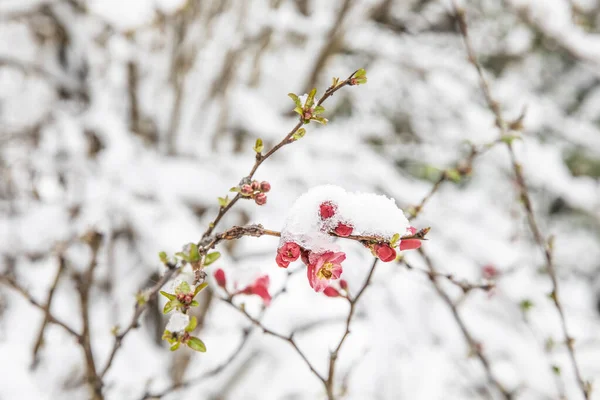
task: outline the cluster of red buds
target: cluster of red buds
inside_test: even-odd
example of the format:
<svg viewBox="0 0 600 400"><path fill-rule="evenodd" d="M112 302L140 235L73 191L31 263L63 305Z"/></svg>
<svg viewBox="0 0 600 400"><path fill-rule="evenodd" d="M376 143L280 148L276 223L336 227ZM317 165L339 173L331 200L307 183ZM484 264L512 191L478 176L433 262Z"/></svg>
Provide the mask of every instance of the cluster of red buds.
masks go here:
<svg viewBox="0 0 600 400"><path fill-rule="evenodd" d="M176 295L177 300L184 305L189 306L193 300L194 296L194 294L192 293L180 293Z"/></svg>
<svg viewBox="0 0 600 400"><path fill-rule="evenodd" d="M241 195L248 198L253 198L257 205L264 205L267 201L267 197L266 193L270 191L271 187L270 183L265 181L259 182L257 180L253 180L250 184L243 184L240 189Z"/></svg>

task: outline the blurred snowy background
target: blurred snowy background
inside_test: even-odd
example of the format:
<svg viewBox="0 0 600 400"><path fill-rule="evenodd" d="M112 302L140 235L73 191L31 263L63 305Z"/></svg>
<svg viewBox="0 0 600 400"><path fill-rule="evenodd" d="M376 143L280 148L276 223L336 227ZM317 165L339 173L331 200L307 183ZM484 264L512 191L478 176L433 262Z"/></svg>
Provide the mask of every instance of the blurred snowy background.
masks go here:
<svg viewBox="0 0 600 400"><path fill-rule="evenodd" d="M316 85L321 93L335 75L343 78L363 66L369 77L367 85L340 90L325 106L328 126L309 126L306 137L279 152L259 169L257 178L273 184L266 207L240 201L216 230L254 222L279 231L292 202L309 188L324 183L391 196L403 208L420 203L442 171L468 155L468 142L480 145L494 141L499 136L458 33L449 0L0 0L0 274L14 278L43 304L58 275L52 313L81 330L79 300L73 274L86 269L92 254L78 238L92 228L103 234L90 300L92 351L99 365L104 365L113 342L112 327L128 325L138 291L156 281L163 270L156 253L180 251L182 244L198 240L218 208L217 199L247 174L254 160L253 141L260 136L268 147L283 138L296 122L287 92L303 94ZM583 378L596 386L591 398L600 399L600 56L600 0L473 0L464 2L474 47L508 120L517 118L526 106L522 141L515 142L542 230L555 236L554 253L562 300ZM425 247L439 269L471 282L480 282L483 266L492 265L500 272L494 293L474 291L465 296L456 287L442 282L501 383L519 399L583 399L569 360L542 255L527 226L506 147L498 145L475 161L472 176L457 183L445 182L412 224L433 227ZM472 355L452 314L425 275L390 262L380 265L361 302L348 340L340 356L336 386L347 399L462 399L501 398L488 383L482 363ZM213 376L193 379L222 364L239 346L249 321L206 291L200 299L200 335L209 349L204 355L184 349L172 354L160 337L165 323L160 304L153 304L137 330L128 335L104 381L106 399L136 399L192 378L192 383L164 399L324 399L323 387L288 344L254 330L233 361ZM47 325L41 346L37 346L44 315L9 287L0 284L0 399L83 399L88 397L82 348L59 326ZM330 350L343 332L347 303L311 291L304 273L297 273L263 316L265 325L281 333L297 332L298 343L316 367L325 373ZM217 264L242 286L264 272L270 275L274 292L284 284L286 273L275 265L276 238L262 237L227 243ZM358 243L341 243L349 256L343 271L352 291L364 281L372 258ZM417 254L406 254L415 266L424 266ZM260 300L248 298L248 310L256 310Z"/></svg>

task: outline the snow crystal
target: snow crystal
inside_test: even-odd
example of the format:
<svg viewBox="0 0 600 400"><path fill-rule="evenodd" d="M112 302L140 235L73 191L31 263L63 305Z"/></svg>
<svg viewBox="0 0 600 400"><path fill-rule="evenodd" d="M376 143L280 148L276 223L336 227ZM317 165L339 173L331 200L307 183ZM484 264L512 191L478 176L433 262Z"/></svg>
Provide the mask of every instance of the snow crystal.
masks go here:
<svg viewBox="0 0 600 400"><path fill-rule="evenodd" d="M170 318L167 324L165 329L171 332L178 332L182 331L189 325L190 317L186 314L181 313L176 311Z"/></svg>
<svg viewBox="0 0 600 400"><path fill-rule="evenodd" d="M353 230L352 235L378 236L387 240L397 233L403 235L407 233L409 223L402 210L398 208L395 201L383 195L378 195L370 193L348 192L342 188L334 185L321 185L313 188L298 198L290 210L287 217L282 233L280 245L289 242L294 242L305 248L315 252L332 251L338 251L339 247L333 242L335 238L326 233L334 230L341 223L352 226ZM330 202L336 209L335 214L331 217L324 220L319 216L320 204Z"/></svg>

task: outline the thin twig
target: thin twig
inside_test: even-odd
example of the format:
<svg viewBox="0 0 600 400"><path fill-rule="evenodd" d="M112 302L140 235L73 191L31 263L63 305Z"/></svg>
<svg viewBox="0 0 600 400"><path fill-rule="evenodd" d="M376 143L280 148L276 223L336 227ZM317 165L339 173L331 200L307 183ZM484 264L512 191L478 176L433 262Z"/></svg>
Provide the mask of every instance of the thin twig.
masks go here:
<svg viewBox="0 0 600 400"><path fill-rule="evenodd" d="M559 314L562 329L573 369L579 386L586 400L590 398L591 386L583 380L575 355L574 340L569 333L564 312L559 295L558 281L552 255L552 246L542 233L533 212L532 203L523 173L521 165L518 161L511 140L505 141L510 157L512 166L520 193L521 201L525 210L529 226L536 242L543 252L546 263L546 267L552 283L551 297ZM509 126L503 116L498 102L494 100L488 83L485 77L482 66L478 61L470 40L465 14L465 10L457 5L456 0L452 0L458 24L467 52L470 63L476 68L479 78L479 82L488 106L495 116L497 125L501 134L501 138L509 136Z"/></svg>
<svg viewBox="0 0 600 400"><path fill-rule="evenodd" d="M345 331L334 351L330 355L328 375L326 382L327 395L329 400L335 400L334 391L334 384L336 363L338 358L339 353L346 339L350 333L350 326L356 309L356 305L368 286L369 286L377 264L379 259L375 258L364 283L354 298L348 297L350 308L347 318L346 317Z"/></svg>
<svg viewBox="0 0 600 400"><path fill-rule="evenodd" d="M457 280L453 274L449 274L443 273L437 271L427 270L415 267L405 261L403 258L401 262L408 270L415 270L420 272L426 275L430 280L435 277L440 277L445 279L462 290L465 294L475 289L480 289L485 291L489 291L495 288L495 284L493 282L473 283L468 282L464 280Z"/></svg>
<svg viewBox="0 0 600 400"><path fill-rule="evenodd" d="M481 362L486 372L488 380L502 395L507 400L513 399L513 394L506 389L504 387L498 380L493 373L491 368L491 364L487 358L483 353L481 344L476 341L471 334L459 313L455 304L445 291L443 290L438 281L439 276L436 269L433 264L432 260L428 256L422 248L417 251L422 257L431 273L430 279L436 291L449 308L450 308L454 318L463 334L470 348L470 351L476 355ZM410 269L415 269L405 261L404 261Z"/></svg>
<svg viewBox="0 0 600 400"><path fill-rule="evenodd" d="M293 333L288 336L278 333L270 329L265 327L260 321L252 316L243 308L241 308L234 304L231 297L226 298L219 298L223 301L228 304L235 309L245 316L250 322L262 330L264 333L278 338L289 343L303 360L309 368L314 375L322 382L325 387L328 387L325 379L316 369L301 350L297 344L293 337Z"/></svg>

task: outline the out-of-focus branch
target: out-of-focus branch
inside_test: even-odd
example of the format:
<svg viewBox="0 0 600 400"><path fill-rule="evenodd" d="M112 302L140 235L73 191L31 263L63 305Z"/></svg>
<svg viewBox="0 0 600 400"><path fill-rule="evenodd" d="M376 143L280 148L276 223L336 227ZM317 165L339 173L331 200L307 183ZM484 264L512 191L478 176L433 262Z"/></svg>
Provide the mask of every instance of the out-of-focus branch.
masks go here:
<svg viewBox="0 0 600 400"><path fill-rule="evenodd" d="M330 355L328 375L327 379L325 383L327 392L328 400L335 400L334 388L335 372L337 359L340 351L346 339L350 333L350 325L355 313L356 305L370 283L379 259L375 257L366 279L363 285L355 296L354 298L347 297L350 307L345 326L345 331L334 351Z"/></svg>
<svg viewBox="0 0 600 400"><path fill-rule="evenodd" d="M63 254L58 254L58 266L56 274L48 293L44 308L46 309L44 319L40 327L38 335L35 344L33 348L33 352L32 368L35 368L39 362L38 353L43 344L45 330L47 325L50 321L50 310L52 303L53 297L57 286L66 268L66 261Z"/></svg>
<svg viewBox="0 0 600 400"><path fill-rule="evenodd" d="M439 274L434 266L432 261L421 247L418 251L422 257L428 268L430 273L429 277L436 291L451 310L453 316L469 345L471 352L476 355L481 362L486 372L489 381L502 395L507 400L512 400L514 397L513 393L509 392L498 380L492 371L491 364L483 352L482 347L473 337L459 313L456 305L448 295L442 288L438 281ZM411 265L404 261L410 269L414 269Z"/></svg>
<svg viewBox="0 0 600 400"><path fill-rule="evenodd" d="M55 324L63 328L67 332L79 341L82 336L64 322L58 319L52 314L48 308L37 301L26 289L21 286L13 279L7 276L0 275L0 282L6 286L11 288L16 291L22 296L26 299L34 306L40 310L44 312L48 319L48 322Z"/></svg>
<svg viewBox="0 0 600 400"><path fill-rule="evenodd" d="M260 165L277 151L283 147L294 142L293 136L304 124L301 119L292 130L277 144L266 153L265 154L259 153L256 154L255 162L247 177L243 178L242 181L250 181L256 172ZM208 228L203 234L199 244L201 245L212 233L217 225L226 213L243 197L239 193L225 206L221 206L215 219L210 223ZM352 78L359 71L354 71L347 79L329 87L320 98L316 104L316 106L322 105L326 100L343 87L351 85Z"/></svg>
<svg viewBox="0 0 600 400"><path fill-rule="evenodd" d="M269 335L280 339L289 343L303 360L312 372L323 384L327 389L327 380L319 373L299 347L294 339L294 334L284 335L265 327L259 319L255 318L246 311L245 309L234 304L231 296L220 299L238 311L243 315L253 324L262 330L262 332Z"/></svg>
<svg viewBox="0 0 600 400"><path fill-rule="evenodd" d="M551 297L559 314L562 329L574 372L579 386L586 400L590 398L591 385L583 380L575 355L574 344L574 339L570 336L566 322L565 314L560 300L559 293L558 281L552 255L552 240L546 240L540 229L534 214L531 200L521 165L518 161L511 140L505 141L510 156L512 168L514 172L524 209L526 213L529 226L535 240L543 252L546 263L546 268L552 283ZM500 105L493 97L482 67L473 49L470 39L464 10L457 5L456 0L452 0L458 24L467 52L469 61L476 68L479 78L479 82L489 108L495 114L496 122L501 134L501 138L509 137L509 125L503 117Z"/></svg>
<svg viewBox="0 0 600 400"><path fill-rule="evenodd" d="M104 398L102 391L102 379L98 374L91 343L91 337L89 311L90 306L89 302L90 294L93 282L93 277L97 264L97 258L102 239L102 234L92 231L87 234L84 239L90 247L92 251L90 263L84 274L76 276L77 286L80 299L81 313L83 328L80 343L83 349L86 362L86 372L88 384L90 385L92 392L91 398L95 400L103 400Z"/></svg>

